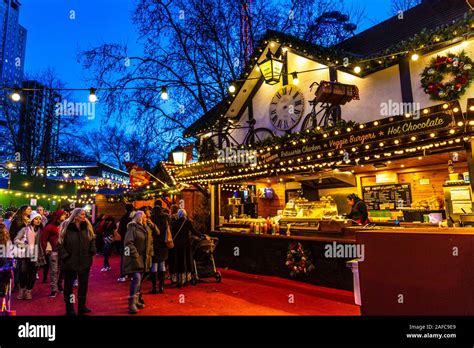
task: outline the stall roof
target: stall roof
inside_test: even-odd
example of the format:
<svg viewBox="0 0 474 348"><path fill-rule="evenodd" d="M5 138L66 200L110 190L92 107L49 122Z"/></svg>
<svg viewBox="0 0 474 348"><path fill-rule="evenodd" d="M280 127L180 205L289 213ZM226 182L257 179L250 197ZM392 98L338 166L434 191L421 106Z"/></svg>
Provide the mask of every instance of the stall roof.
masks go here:
<svg viewBox="0 0 474 348"><path fill-rule="evenodd" d="M398 19L398 14L340 43L336 47L360 56L368 56L377 54L400 42L408 39L423 31L429 31L444 25L452 23L463 18L470 8L466 0L424 0L422 3L402 13L402 19Z"/></svg>
<svg viewBox="0 0 474 348"><path fill-rule="evenodd" d="M228 111L243 85L245 80L253 70L257 61L264 55L269 41L275 41L290 47L293 52L323 64L327 64L326 58L341 60L345 57L352 57L352 61L363 60L378 54L394 54L407 49L403 44L412 44L411 49L419 47L415 45L417 39L423 35L428 36L436 35L450 26L463 25L463 20L473 20L468 15L472 13L466 0L424 0L421 4L403 12L403 22L395 16L360 33L332 47L326 47L306 42L291 35L271 30L267 31L256 47L250 61L235 84L236 90L235 94L227 96L189 126L183 133L185 137L195 136L216 125ZM388 67L383 64L365 70L358 76L365 76ZM339 69L351 74L353 69L341 67ZM389 65L398 64L398 59L391 61ZM440 47L437 46L429 47L429 51Z"/></svg>

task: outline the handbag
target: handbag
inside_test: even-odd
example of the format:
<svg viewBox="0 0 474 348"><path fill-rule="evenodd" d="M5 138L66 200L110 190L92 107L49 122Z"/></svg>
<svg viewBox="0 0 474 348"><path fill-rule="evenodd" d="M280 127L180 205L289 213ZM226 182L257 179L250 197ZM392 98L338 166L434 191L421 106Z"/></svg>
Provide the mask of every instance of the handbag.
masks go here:
<svg viewBox="0 0 474 348"><path fill-rule="evenodd" d="M174 238L172 236L171 231L169 225L167 230L166 245L169 250L170 249L174 248L174 241L179 234L183 227L186 221L187 220L183 221L183 222Z"/></svg>

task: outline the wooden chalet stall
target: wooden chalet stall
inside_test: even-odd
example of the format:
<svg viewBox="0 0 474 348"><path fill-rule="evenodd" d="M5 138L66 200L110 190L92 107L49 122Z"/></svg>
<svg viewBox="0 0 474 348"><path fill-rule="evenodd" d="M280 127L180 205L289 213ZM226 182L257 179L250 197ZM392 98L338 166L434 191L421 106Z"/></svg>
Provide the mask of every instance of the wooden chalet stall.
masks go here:
<svg viewBox="0 0 474 348"><path fill-rule="evenodd" d="M435 264L442 264L451 254L443 254L440 244L461 227L465 245L472 245L473 201L474 171L472 149L474 130L473 38L474 17L468 4L462 0L426 1L404 13L404 20L393 17L333 47L320 47L280 33L270 32L262 39L234 92L186 130L185 135L197 137L201 145L200 160L172 170L176 182L203 186L210 192L212 234L221 240L216 255L218 265L254 273L290 277L319 285L349 290L353 289L353 273L345 262L366 257L364 262L358 262L363 314L390 314L392 297L374 298L380 292L394 293L398 287L407 289L407 296L420 296L414 286L424 286L424 303L414 310L399 306L397 313L435 313L426 309L449 291L451 285L415 281L413 277L422 273L421 265L428 265L431 258L436 258ZM351 211L345 198L354 192L367 203L371 226L360 226L343 216ZM268 58L270 52L284 63L279 83L267 83L259 68ZM379 265L398 261L402 265L394 283ZM424 243L437 245L436 254L423 253L423 261L417 258L415 249ZM462 278L473 273L473 265L462 259ZM460 297L449 297L454 309L465 299L466 291L459 291ZM452 282L456 277L446 268L446 281ZM407 243L415 234L419 244L415 247ZM389 233L398 242L392 251L393 239L388 238ZM431 291L435 286L441 287L440 291ZM364 245L365 255L358 253ZM438 314L446 313L443 306Z"/></svg>

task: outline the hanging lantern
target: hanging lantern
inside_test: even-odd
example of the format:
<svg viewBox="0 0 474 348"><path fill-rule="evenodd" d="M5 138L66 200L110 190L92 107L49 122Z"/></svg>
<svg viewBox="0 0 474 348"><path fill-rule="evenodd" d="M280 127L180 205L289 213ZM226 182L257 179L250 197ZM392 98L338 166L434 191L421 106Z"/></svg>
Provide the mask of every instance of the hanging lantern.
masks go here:
<svg viewBox="0 0 474 348"><path fill-rule="evenodd" d="M180 144L174 149L172 153L173 157L173 161L175 165L185 165L187 161L187 154L184 148Z"/></svg>
<svg viewBox="0 0 474 348"><path fill-rule="evenodd" d="M283 67L283 61L274 57L270 49L269 49L266 56L266 59L259 63L258 64L260 70L267 84L272 85L279 83L281 74Z"/></svg>

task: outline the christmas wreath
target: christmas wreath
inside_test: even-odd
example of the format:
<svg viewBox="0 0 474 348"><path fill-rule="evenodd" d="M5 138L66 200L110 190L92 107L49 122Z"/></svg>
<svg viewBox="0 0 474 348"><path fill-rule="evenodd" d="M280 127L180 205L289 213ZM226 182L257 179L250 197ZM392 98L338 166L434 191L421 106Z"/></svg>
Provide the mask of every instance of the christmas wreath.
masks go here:
<svg viewBox="0 0 474 348"><path fill-rule="evenodd" d="M448 101L458 99L464 94L466 89L474 77L473 68L473 62L463 51L458 55L449 52L446 56L438 56L432 59L430 63L424 70L421 75L421 84L425 92L430 95L431 99L436 100L444 100ZM451 80L445 81L448 77Z"/></svg>
<svg viewBox="0 0 474 348"><path fill-rule="evenodd" d="M294 277L298 275L304 275L310 272L315 269L315 268L311 261L311 257L310 252L306 252L303 247L301 243L296 242L290 244L288 249L286 265L290 270L290 276Z"/></svg>

